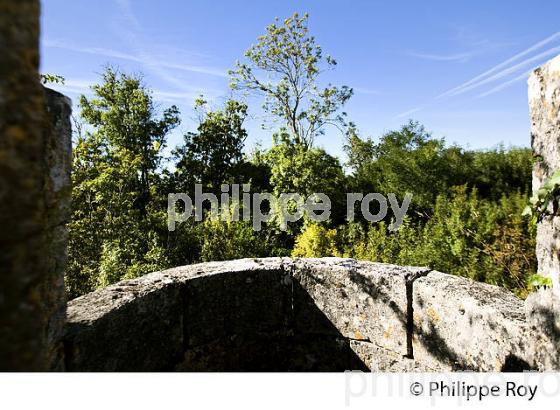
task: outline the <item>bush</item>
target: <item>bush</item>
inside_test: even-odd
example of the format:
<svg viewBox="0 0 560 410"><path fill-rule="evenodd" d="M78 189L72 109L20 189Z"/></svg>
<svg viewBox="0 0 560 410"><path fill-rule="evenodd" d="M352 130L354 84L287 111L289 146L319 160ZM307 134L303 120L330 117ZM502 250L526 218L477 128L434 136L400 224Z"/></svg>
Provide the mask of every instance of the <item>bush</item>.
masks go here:
<svg viewBox="0 0 560 410"><path fill-rule="evenodd" d="M479 199L476 190L468 194L466 186L455 187L449 196L439 195L436 200L434 214L424 223L412 224L407 217L401 227L395 232L389 231L385 222L370 226L367 232L353 228L354 236L347 227L338 233L342 240L343 254L361 259L405 265L427 266L433 269L508 288L523 298L527 294L531 275L536 272L535 243L535 228L530 221L521 217L521 212L528 199L525 194L515 193L503 197L497 202Z"/></svg>
<svg viewBox="0 0 560 410"><path fill-rule="evenodd" d="M292 256L297 257L317 257L340 256L341 255L336 246L337 233L336 229L329 230L320 225L314 224L309 224L306 228L296 239L296 243L292 252Z"/></svg>

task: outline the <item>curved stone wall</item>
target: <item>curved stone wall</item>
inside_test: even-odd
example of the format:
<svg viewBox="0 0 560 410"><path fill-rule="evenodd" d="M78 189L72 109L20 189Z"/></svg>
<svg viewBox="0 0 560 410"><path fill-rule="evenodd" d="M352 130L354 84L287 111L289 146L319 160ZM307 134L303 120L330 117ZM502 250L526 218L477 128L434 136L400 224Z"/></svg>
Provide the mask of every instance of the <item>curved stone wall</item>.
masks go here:
<svg viewBox="0 0 560 410"><path fill-rule="evenodd" d="M548 293L536 294L525 303L504 289L423 268L398 266L336 258L308 259L267 258L208 263L181 267L122 282L68 302L67 326L64 340L66 369L70 371L340 371L344 370L415 371L477 370L486 371L552 370L560 368L558 308Z"/></svg>

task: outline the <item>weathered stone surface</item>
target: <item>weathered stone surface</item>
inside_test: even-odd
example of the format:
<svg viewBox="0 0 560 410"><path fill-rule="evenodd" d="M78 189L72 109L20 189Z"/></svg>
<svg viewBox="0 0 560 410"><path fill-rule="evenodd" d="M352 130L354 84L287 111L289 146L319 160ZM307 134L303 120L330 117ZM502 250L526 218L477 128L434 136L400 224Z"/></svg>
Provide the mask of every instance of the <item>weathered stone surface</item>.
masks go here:
<svg viewBox="0 0 560 410"><path fill-rule="evenodd" d="M525 336L526 350L526 359L531 365L540 370L560 369L560 301L550 289L543 289L530 295L525 302L525 308L528 325L527 332Z"/></svg>
<svg viewBox="0 0 560 410"><path fill-rule="evenodd" d="M243 334L235 334L210 341L201 345L187 347L184 353L184 360L176 367L175 371L220 372L244 372L267 371L273 370L278 371L287 371L289 363L288 353L286 349L287 341L287 335L283 332L272 331L265 334L251 333L247 335Z"/></svg>
<svg viewBox="0 0 560 410"><path fill-rule="evenodd" d="M66 339L66 361L68 370L126 370L233 371L341 371L345 370L402 371L437 371L460 370L492 371L547 370L558 369L558 314L552 298L536 297L540 304L529 309L531 320L526 320L524 302L504 289L462 278L420 268L406 267L336 258L311 259L266 258L199 264L176 268L121 283L70 301Z"/></svg>
<svg viewBox="0 0 560 410"><path fill-rule="evenodd" d="M39 14L39 2L35 0L0 1L0 117L0 227L0 265L2 269L0 279L0 370L62 370L62 351L60 347L65 306L63 272L65 263L66 233L64 223L68 216L69 200L70 147L69 104L67 99L42 87L39 82L38 66Z"/></svg>
<svg viewBox="0 0 560 410"><path fill-rule="evenodd" d="M522 339L525 329L525 315L522 301L503 288L480 283L469 279L432 271L426 276L415 281L413 285L413 312L414 324L413 347L415 360L435 368L446 368L450 370L500 371L516 357L524 357L526 344L531 342Z"/></svg>
<svg viewBox="0 0 560 410"><path fill-rule="evenodd" d="M540 274L551 277L554 289L536 292L524 303L503 289L420 268L404 267L334 258L297 260L274 258L209 263L177 268L121 283L71 301L67 310L68 322L63 332L65 305L63 275L66 259L66 223L69 213L71 152L70 101L59 93L41 88L38 72L39 0L0 1L0 135L0 267L0 370L54 370L107 371L172 370L197 371L252 370L332 371L351 370L398 371L486 370L513 371L535 369L543 371L560 370L560 220L557 201L552 203L537 227L537 256ZM535 71L529 79L529 100L532 124L532 144L536 158L532 183L535 191L560 167L560 55Z"/></svg>
<svg viewBox="0 0 560 410"><path fill-rule="evenodd" d="M531 119L531 136L532 146L536 159L533 172L533 192L537 191L548 177L560 168L560 56L557 57L535 70L531 75L528 82L529 88L528 94ZM550 216L558 207L558 203L549 205L548 214L538 225L537 234L537 246L536 251L540 275L551 277L556 294L560 297L560 216Z"/></svg>
<svg viewBox="0 0 560 410"><path fill-rule="evenodd" d="M364 362L368 363L368 367L371 372L444 372L449 371L447 366L443 364L431 362L426 362L398 354L390 350L385 349L374 344L367 344L352 342L353 350L359 353L359 356L363 358Z"/></svg>
<svg viewBox="0 0 560 410"><path fill-rule="evenodd" d="M291 318L291 275L283 270L280 259L275 263L261 263L248 260L238 262L239 266L215 263L218 267L212 274L192 278L184 284L185 300L185 331L187 347L198 346L220 338L236 335L261 334L282 329L287 329Z"/></svg>
<svg viewBox="0 0 560 410"><path fill-rule="evenodd" d="M64 355L62 343L63 332L66 313L66 299L64 283L64 276L67 259L67 249L68 231L66 225L70 218L71 178L72 158L71 137L72 133L70 121L71 113L71 101L62 94L45 88L46 111L48 120L45 129L46 159L46 168L45 183L43 191L46 205L46 226L45 233L47 245L46 275L43 281L41 290L44 315L48 318L47 335L48 355L47 360L51 370L64 370Z"/></svg>
<svg viewBox="0 0 560 410"><path fill-rule="evenodd" d="M73 300L68 305L67 323L65 341L66 371L156 371L171 370L181 358L183 350L183 308L181 291L176 281L166 272L155 272L139 279L124 281Z"/></svg>
<svg viewBox="0 0 560 410"><path fill-rule="evenodd" d="M424 268L401 267L394 265L366 262L357 262L351 259L330 258L295 260L293 277L302 291L295 294L294 302L295 326L297 332L307 334L341 334L346 338L367 341L374 341L377 345L401 355L407 355L407 306L406 283L429 270ZM316 310L320 310L326 320L317 320Z"/></svg>

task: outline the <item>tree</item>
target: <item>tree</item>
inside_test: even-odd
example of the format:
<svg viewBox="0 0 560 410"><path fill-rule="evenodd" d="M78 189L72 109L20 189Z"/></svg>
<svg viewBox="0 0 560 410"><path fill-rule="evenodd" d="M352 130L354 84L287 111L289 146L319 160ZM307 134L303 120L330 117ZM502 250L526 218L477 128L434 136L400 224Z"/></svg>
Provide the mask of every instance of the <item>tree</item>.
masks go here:
<svg viewBox="0 0 560 410"><path fill-rule="evenodd" d="M354 133L349 134L345 148L349 160L349 164L353 170L352 181L353 189L363 192L395 193L397 197L404 198L407 192L413 193L412 205L413 209L424 212L432 210L437 195L444 192L450 185L454 185L456 177L455 170L448 167L445 144L444 140L434 138L419 123L410 121L398 130L388 132L381 137L377 144L370 139L365 140L361 139Z"/></svg>
<svg viewBox="0 0 560 410"><path fill-rule="evenodd" d="M184 137L184 144L175 150L174 154L177 161L175 176L177 180L177 188L181 188L183 192L192 192L196 183L202 184L204 188L214 192L219 192L221 184L234 182L238 169L243 161L243 148L247 133L243 126L247 113L247 105L233 100L227 101L223 110L219 111L207 111L207 101L200 98L194 104L199 113L199 124L196 132L189 132Z"/></svg>
<svg viewBox="0 0 560 410"><path fill-rule="evenodd" d="M374 184L375 178L373 174L378 171L374 169L375 159L375 144L371 138L363 139L359 136L357 129L353 125L348 128L346 135L346 142L343 147L344 152L346 153L347 159L346 165L352 172L349 178L350 189L354 192L375 192L376 187Z"/></svg>
<svg viewBox="0 0 560 410"><path fill-rule="evenodd" d="M73 159L73 189L72 193L73 213L69 229L69 265L67 275L67 284L70 297L74 297L98 287L112 283L124 277L133 277L166 265L164 254L165 208L157 194L160 181L159 167L162 159L161 148L165 146L166 134L179 123L177 108L173 106L163 112L162 116L158 119L150 92L141 82L140 78L119 73L109 68L102 74L102 83L91 87L95 97L89 99L84 96L80 97L81 117L87 125L87 131L78 137L74 144Z"/></svg>
<svg viewBox="0 0 560 410"><path fill-rule="evenodd" d="M519 189L526 194L531 191L531 179L533 164L532 152L530 148L511 148L507 150L500 144L496 149L472 152L467 157L468 168L471 170L470 178L478 188L482 197L487 197L498 201L502 196Z"/></svg>
<svg viewBox="0 0 560 410"><path fill-rule="evenodd" d="M333 68L337 62L329 56L324 57L321 47L315 43L315 38L309 35L307 22L308 14L301 16L296 13L281 24L277 21L267 27L265 35L258 37L259 41L245 52L246 63L237 62L235 70L229 71L232 78L232 88L257 94L265 97L263 108L271 115L281 120L291 134L294 144L311 148L316 137L323 134L325 125L344 126L346 113L339 111L352 95L353 90L347 86L337 87L330 85L320 89L316 81L325 68Z"/></svg>
<svg viewBox="0 0 560 410"><path fill-rule="evenodd" d="M145 215L146 205L150 198L150 192L151 180L158 177L155 173L162 160L161 152L165 145L167 134L179 124L179 111L175 105L163 111L162 119L155 119L155 109L150 91L142 83L140 77L121 73L108 67L102 76L103 83L91 87L97 98L89 100L84 96L80 96L81 115L85 122L96 128L98 134L105 139L107 154L114 163L119 163L127 168L122 168L130 177L131 188L138 193L135 203L136 207Z"/></svg>
<svg viewBox="0 0 560 410"><path fill-rule="evenodd" d="M266 154L266 160L271 170L270 182L274 193L277 197L284 193L296 193L306 198L315 193L323 193L331 199L331 221L335 223L341 223L345 215L344 211L345 189L346 179L341 165L338 159L330 155L322 149L318 148L307 149L301 145L294 143L285 132L274 137L274 144ZM290 230L298 232L302 222L290 225Z"/></svg>
<svg viewBox="0 0 560 410"><path fill-rule="evenodd" d="M315 224L309 224L301 234L297 236L292 253L292 257L322 257L341 256L336 246L336 239L337 233L336 229L326 229L325 227Z"/></svg>

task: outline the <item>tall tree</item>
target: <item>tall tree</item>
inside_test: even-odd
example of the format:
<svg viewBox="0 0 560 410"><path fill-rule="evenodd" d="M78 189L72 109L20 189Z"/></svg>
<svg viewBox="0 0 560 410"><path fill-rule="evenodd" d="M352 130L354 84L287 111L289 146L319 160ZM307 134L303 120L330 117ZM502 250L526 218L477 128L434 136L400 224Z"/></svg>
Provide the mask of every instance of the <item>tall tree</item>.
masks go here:
<svg viewBox="0 0 560 410"><path fill-rule="evenodd" d="M150 188L152 179L157 178L155 173L162 160L161 152L165 145L167 135L179 122L178 110L175 105L163 111L162 118L156 118L156 112L151 93L143 84L139 76L131 76L107 67L102 76L103 83L91 87L96 97L88 100L83 94L80 98L81 115L85 122L96 129L97 134L105 140L108 155L115 161L125 165L134 185L133 189L137 191L136 206L145 214L145 207L150 198Z"/></svg>
<svg viewBox="0 0 560 410"><path fill-rule="evenodd" d="M291 135L295 144L308 148L312 147L316 137L323 134L325 125L344 126L346 113L339 111L352 95L354 90L346 86L338 87L329 84L325 89L318 86L318 79L323 70L335 67L337 62L328 55L324 56L321 48L315 41L314 37L309 35L307 14L300 16L296 13L279 24L278 19L266 28L266 33L258 38L258 42L245 52L246 62L238 62L235 69L230 71L232 88L264 96L265 100L263 107L269 114L281 120Z"/></svg>
<svg viewBox="0 0 560 410"><path fill-rule="evenodd" d="M166 134L179 123L177 108L173 106L163 112L162 116L158 118L149 89L144 86L139 77L126 75L109 68L103 74L101 83L92 87L94 98L80 97L81 117L87 127L74 143L73 199L73 213L70 225L69 252L69 266L67 276L68 291L71 297L87 292L98 286L106 285L125 277L135 276L158 268L163 260L161 227L165 226L165 215L161 215L161 199L156 197L160 178L158 170L162 158L161 149L165 146Z"/></svg>

